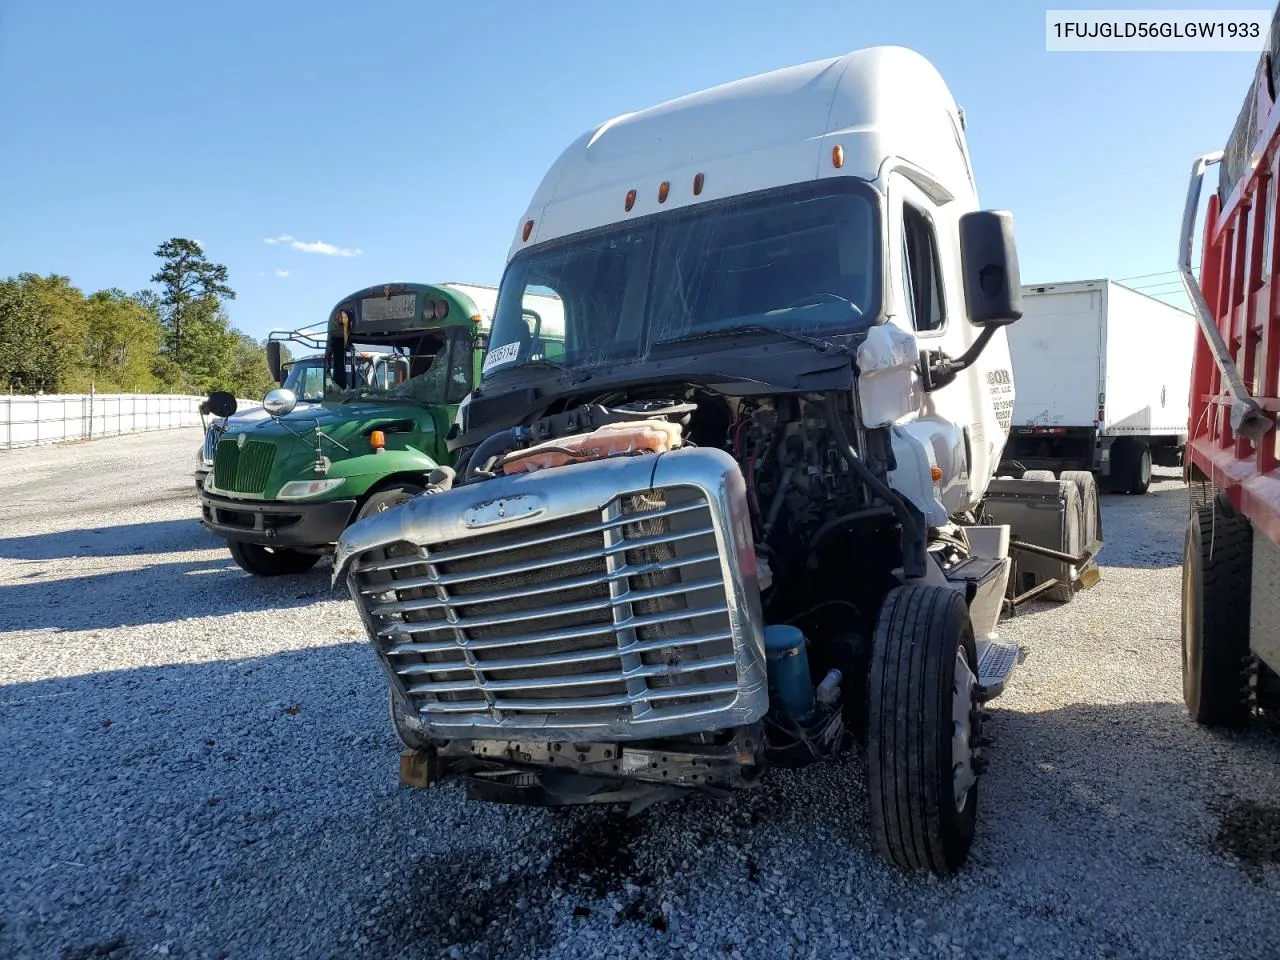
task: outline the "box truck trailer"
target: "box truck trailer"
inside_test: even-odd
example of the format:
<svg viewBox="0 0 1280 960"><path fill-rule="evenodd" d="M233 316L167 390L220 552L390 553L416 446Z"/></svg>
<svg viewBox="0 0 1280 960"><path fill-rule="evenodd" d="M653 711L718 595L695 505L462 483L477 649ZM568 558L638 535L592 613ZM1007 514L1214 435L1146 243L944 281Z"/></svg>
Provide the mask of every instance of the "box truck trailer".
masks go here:
<svg viewBox="0 0 1280 960"><path fill-rule="evenodd" d="M1009 327L1008 340L1018 386L1005 456L1006 467L1032 470L1032 477L1068 471L1092 471L1103 490L1141 495L1149 488L1153 465L1181 466L1186 442L1190 373L1196 318L1190 313L1109 279L1023 286L1024 315L1019 323Z"/></svg>

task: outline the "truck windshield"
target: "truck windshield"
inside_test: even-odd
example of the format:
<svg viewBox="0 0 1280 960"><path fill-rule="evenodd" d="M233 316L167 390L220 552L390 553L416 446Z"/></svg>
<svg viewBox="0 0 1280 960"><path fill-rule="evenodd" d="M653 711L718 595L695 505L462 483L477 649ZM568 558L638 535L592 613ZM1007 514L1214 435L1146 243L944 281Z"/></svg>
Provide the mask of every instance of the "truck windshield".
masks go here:
<svg viewBox="0 0 1280 960"><path fill-rule="evenodd" d="M395 342L356 347L357 351L376 350L384 355L377 376L366 376L355 388L341 389L330 380L326 398L339 400L374 399L406 401L424 405L458 403L471 388L470 372L472 339L469 331L461 327L441 329L409 332L396 336Z"/></svg>
<svg viewBox="0 0 1280 960"><path fill-rule="evenodd" d="M747 325L823 335L856 332L873 323L880 309L880 218L876 194L864 182L843 178L705 204L547 243L511 260L500 288L484 376L543 362L573 369L646 359L650 354L707 349L706 341L691 340L691 335Z"/></svg>

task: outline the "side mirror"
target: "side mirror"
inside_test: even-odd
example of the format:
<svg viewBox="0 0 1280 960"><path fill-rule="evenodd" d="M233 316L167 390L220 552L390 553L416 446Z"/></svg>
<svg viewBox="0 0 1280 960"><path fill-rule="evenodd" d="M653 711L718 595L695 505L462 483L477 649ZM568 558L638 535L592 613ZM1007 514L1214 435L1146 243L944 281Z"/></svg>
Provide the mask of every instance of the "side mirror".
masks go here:
<svg viewBox="0 0 1280 960"><path fill-rule="evenodd" d="M489 334L486 332L478 332L473 335L473 344L475 349L482 352L486 350L489 342Z"/></svg>
<svg viewBox="0 0 1280 960"><path fill-rule="evenodd" d="M272 340L267 343L266 348L266 359L268 367L274 382L279 383L283 382L281 358L281 342Z"/></svg>
<svg viewBox="0 0 1280 960"><path fill-rule="evenodd" d="M201 404L201 413L210 413L216 417L225 418L232 416L238 408L238 403L233 393L222 391L216 391L210 393L206 401Z"/></svg>
<svg viewBox="0 0 1280 960"><path fill-rule="evenodd" d="M293 410L297 402L297 398L293 391L281 388L270 390L265 396L263 402L263 409L274 418L285 416Z"/></svg>
<svg viewBox="0 0 1280 960"><path fill-rule="evenodd" d="M1020 319L1023 313L1019 267L1013 229L1012 214L1006 211L974 211L963 215L959 222L963 282L969 322L977 326L997 326L1010 324Z"/></svg>

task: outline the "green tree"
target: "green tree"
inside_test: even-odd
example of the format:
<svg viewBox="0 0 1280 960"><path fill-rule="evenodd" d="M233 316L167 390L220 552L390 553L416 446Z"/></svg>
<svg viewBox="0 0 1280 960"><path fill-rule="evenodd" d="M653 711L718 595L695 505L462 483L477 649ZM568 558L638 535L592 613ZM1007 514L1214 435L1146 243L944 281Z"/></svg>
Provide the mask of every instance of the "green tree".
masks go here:
<svg viewBox="0 0 1280 960"><path fill-rule="evenodd" d="M156 317L136 299L117 289L99 291L87 299L87 318L84 342L84 373L99 391L117 389L123 392L150 392L157 386L153 368L159 352L163 331Z"/></svg>
<svg viewBox="0 0 1280 960"><path fill-rule="evenodd" d="M65 353L58 342L45 305L30 282L11 277L0 282L0 381L8 391L18 393L57 392L66 365Z"/></svg>
<svg viewBox="0 0 1280 960"><path fill-rule="evenodd" d="M233 392L239 397L251 399L258 399L264 396L266 392L277 385L272 380L266 361L265 343L261 343L244 333L238 332L230 366L227 389Z"/></svg>
<svg viewBox="0 0 1280 960"><path fill-rule="evenodd" d="M228 283L228 272L226 266L209 262L197 241L174 237L160 244L154 253L162 262L161 269L150 279L161 286L158 298L166 331L166 349L181 366L193 361L207 367L212 358L194 358L187 342L192 326L208 319L207 304L211 299L216 304L236 298Z"/></svg>

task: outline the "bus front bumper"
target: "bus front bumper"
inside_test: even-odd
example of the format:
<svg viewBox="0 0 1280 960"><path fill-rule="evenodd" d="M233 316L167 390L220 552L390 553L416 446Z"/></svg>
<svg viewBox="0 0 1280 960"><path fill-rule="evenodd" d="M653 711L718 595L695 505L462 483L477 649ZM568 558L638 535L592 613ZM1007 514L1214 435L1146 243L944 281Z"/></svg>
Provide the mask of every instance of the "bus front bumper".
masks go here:
<svg viewBox="0 0 1280 960"><path fill-rule="evenodd" d="M356 509L356 500L342 500L313 503L289 501L258 501L238 500L217 496L201 491L202 526L224 539L280 547L316 547L337 543Z"/></svg>

